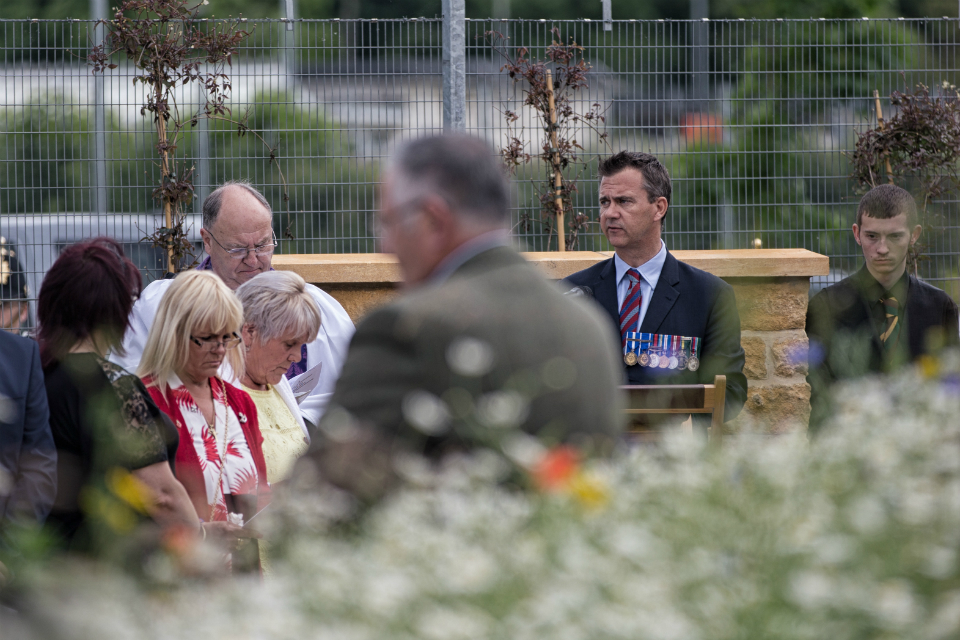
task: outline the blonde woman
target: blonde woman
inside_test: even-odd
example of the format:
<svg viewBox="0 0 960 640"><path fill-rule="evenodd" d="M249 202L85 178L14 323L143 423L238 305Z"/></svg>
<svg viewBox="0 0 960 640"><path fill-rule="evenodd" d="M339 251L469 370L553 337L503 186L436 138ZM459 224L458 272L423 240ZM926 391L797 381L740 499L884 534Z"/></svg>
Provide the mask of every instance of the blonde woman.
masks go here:
<svg viewBox="0 0 960 640"><path fill-rule="evenodd" d="M285 373L293 363L300 361L302 345L313 340L320 330L321 316L317 305L306 289L306 282L293 272L271 271L256 276L239 287L236 293L243 307L244 321L241 335L245 352L245 366L240 381L257 406L268 480L272 484L282 481L288 476L297 458L305 452L309 443L309 435Z"/></svg>
<svg viewBox="0 0 960 640"><path fill-rule="evenodd" d="M138 372L156 403L173 421L181 437L176 456L176 475L186 489L201 519L207 522L224 522L228 513L241 513L247 521L264 505L269 493L256 408L248 394L218 377L219 368L225 363L234 371L244 371L244 351L238 348L243 317L242 308L234 293L213 272L191 271L179 275L164 296L149 334Z"/></svg>

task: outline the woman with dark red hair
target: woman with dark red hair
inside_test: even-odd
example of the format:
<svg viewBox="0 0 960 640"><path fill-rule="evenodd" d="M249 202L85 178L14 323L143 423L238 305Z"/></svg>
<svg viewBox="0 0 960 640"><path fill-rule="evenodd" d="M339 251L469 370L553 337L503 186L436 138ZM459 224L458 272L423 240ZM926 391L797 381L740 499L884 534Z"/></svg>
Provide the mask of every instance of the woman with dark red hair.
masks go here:
<svg viewBox="0 0 960 640"><path fill-rule="evenodd" d="M176 480L172 467L178 443L177 431L156 406L140 379L105 359L108 352L120 350L132 307L141 289L141 275L133 263L125 257L120 244L109 238L99 238L66 247L45 276L38 297L39 342L50 409L50 424L58 452L58 494L48 522L74 551L103 552L105 543L132 532L141 523L152 518L163 530L177 526L191 533L200 533L198 517L184 487Z"/></svg>

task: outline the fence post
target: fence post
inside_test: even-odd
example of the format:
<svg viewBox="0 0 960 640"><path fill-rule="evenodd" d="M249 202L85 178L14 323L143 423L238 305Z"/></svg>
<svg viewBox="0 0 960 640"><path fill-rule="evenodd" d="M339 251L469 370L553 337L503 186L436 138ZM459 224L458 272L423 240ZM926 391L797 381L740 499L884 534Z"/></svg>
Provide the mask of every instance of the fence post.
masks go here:
<svg viewBox="0 0 960 640"><path fill-rule="evenodd" d="M612 13L611 0L601 0L602 8L603 30L606 31L612 31Z"/></svg>
<svg viewBox="0 0 960 640"><path fill-rule="evenodd" d="M443 125L445 131L462 131L466 129L466 89L465 20L465 0L442 0L442 11L443 17L442 40L443 45L442 60L443 82Z"/></svg>
<svg viewBox="0 0 960 640"><path fill-rule="evenodd" d="M105 215L107 211L106 160L106 127L104 89L105 78L103 73L94 74L94 148L92 209L98 215ZM90 7L91 17L95 20L107 20L107 0L90 0ZM98 44L104 42L106 31L104 25L96 24L94 31L94 42Z"/></svg>
<svg viewBox="0 0 960 640"><path fill-rule="evenodd" d="M209 119L201 116L195 129L196 137L197 171L194 178L197 197L195 199L195 212L202 213L202 205L209 194L212 178L210 171ZM198 106L205 104L206 96L202 88L198 84Z"/></svg>

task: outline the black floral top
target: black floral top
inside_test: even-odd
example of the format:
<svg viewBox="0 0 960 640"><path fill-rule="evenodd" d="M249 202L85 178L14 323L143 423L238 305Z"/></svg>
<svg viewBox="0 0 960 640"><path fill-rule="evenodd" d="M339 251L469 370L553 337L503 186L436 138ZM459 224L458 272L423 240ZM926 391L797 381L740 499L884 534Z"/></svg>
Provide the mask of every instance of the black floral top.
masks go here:
<svg viewBox="0 0 960 640"><path fill-rule="evenodd" d="M178 442L177 430L156 406L140 379L114 364L92 353L70 354L45 370L45 381L50 409L50 424L58 452L58 496L48 521L68 540L72 540L84 527L85 517L97 509L90 505L89 496L101 493L123 497L123 492L116 489L117 470L132 471L162 462L169 462L172 468Z"/></svg>

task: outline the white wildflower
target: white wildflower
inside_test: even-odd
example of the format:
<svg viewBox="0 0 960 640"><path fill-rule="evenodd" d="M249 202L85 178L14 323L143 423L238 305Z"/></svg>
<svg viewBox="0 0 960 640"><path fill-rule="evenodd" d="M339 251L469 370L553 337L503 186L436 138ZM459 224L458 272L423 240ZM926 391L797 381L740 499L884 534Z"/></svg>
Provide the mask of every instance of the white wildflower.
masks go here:
<svg viewBox="0 0 960 640"><path fill-rule="evenodd" d="M791 599L803 608L808 609L816 609L829 605L834 596L835 591L833 581L826 575L820 572L804 571L791 577L789 584L789 590L788 594Z"/></svg>
<svg viewBox="0 0 960 640"><path fill-rule="evenodd" d="M488 373L493 367L495 360L495 354L493 348L485 341L471 337L460 337L451 342L446 351L446 360L452 371L460 375L468 377L480 377Z"/></svg>
<svg viewBox="0 0 960 640"><path fill-rule="evenodd" d="M486 394L479 398L477 405L477 416L484 425L493 428L514 428L520 426L526 418L530 410L529 401L520 394L511 390L502 390Z"/></svg>
<svg viewBox="0 0 960 640"><path fill-rule="evenodd" d="M403 399L401 409L405 420L412 426L427 435L434 436L444 433L449 428L449 415L446 406L440 398L423 390L416 390L408 393Z"/></svg>

